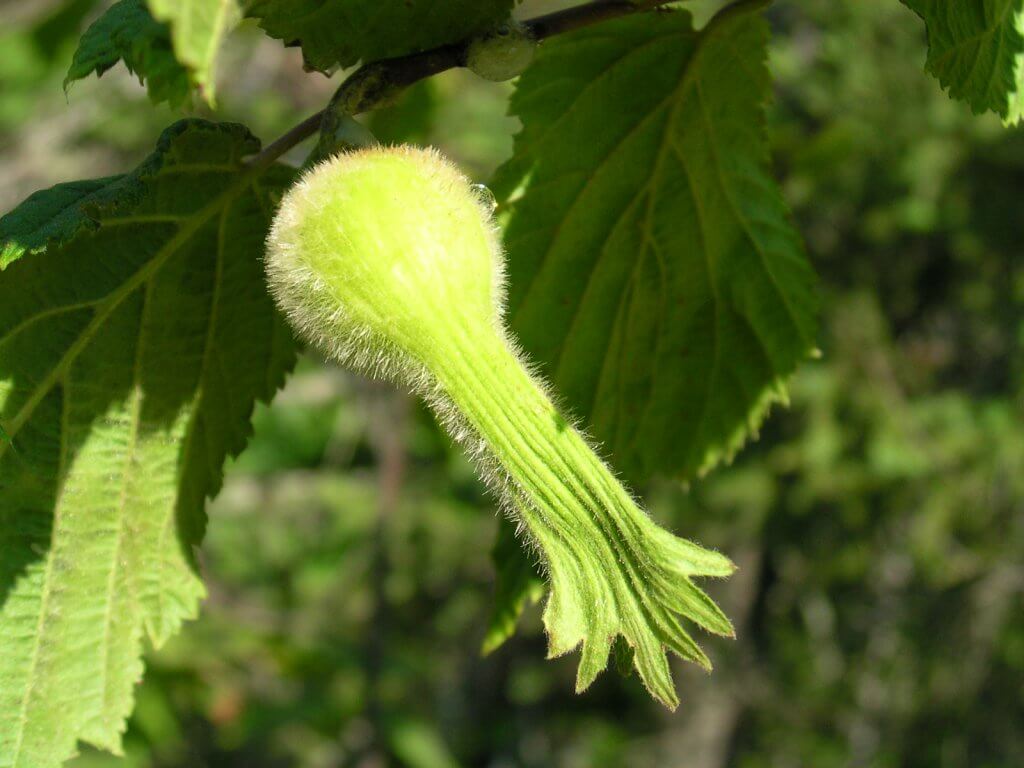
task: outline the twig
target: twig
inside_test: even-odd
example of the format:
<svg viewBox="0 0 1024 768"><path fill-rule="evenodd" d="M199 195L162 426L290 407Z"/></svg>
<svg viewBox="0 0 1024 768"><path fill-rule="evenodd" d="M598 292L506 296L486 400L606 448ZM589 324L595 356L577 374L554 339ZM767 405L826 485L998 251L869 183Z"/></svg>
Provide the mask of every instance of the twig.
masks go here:
<svg viewBox="0 0 1024 768"><path fill-rule="evenodd" d="M538 41L588 26L603 21L639 12L650 11L666 5L670 0L599 0L582 5L572 7L534 18L523 23Z"/></svg>
<svg viewBox="0 0 1024 768"><path fill-rule="evenodd" d="M308 117L267 146L256 156L252 163L254 167L263 168L271 165L289 150L314 134L318 129L322 120L323 110Z"/></svg>
<svg viewBox="0 0 1024 768"><path fill-rule="evenodd" d="M369 111L381 105L412 84L445 71L465 65L466 51L472 39L417 53L367 64L359 68L343 82L332 100L332 105L345 101L345 114L354 115ZM668 4L670 0L597 0L527 20L522 23L538 41L614 18L654 10ZM266 168L295 146L314 135L320 128L330 107L307 118L265 148L252 162L253 167Z"/></svg>

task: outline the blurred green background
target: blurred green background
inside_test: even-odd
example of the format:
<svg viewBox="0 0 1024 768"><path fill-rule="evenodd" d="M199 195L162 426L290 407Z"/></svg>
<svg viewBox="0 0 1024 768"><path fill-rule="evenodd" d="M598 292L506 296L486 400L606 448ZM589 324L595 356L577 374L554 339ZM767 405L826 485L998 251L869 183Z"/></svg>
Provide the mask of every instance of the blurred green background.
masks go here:
<svg viewBox="0 0 1024 768"><path fill-rule="evenodd" d="M729 553L742 571L710 589L738 625L738 641L704 640L717 665L713 676L677 665L682 705L674 715L653 704L636 680L608 672L583 696L573 695L574 658L545 661L538 606L528 611L518 636L487 659L479 651L494 589L489 554L496 526L494 507L470 468L415 401L308 357L272 407L258 409L252 446L229 470L224 491L212 507L202 563L210 594L201 619L149 659L122 760L87 750L73 766L244 767L653 766L660 768L890 766L1014 768L1024 765L1024 211L1024 134L948 100L924 69L923 27L897 0L780 0L770 9L777 97L770 114L776 169L823 284L822 359L804 366L793 383L791 408L777 411L738 461L685 488L669 481L641 489L655 514L681 533ZM137 163L176 114L149 106L144 91L121 69L61 91L77 34L102 5L91 0L0 0L0 211L53 182L123 171ZM505 116L509 89L455 71L420 85L367 121L382 139L437 144L482 181L509 154L516 123ZM302 72L300 55L243 27L221 57L219 118L246 122L267 141L324 104L338 81ZM524 16L560 3L525 2ZM717 2L693 3L701 20Z"/></svg>

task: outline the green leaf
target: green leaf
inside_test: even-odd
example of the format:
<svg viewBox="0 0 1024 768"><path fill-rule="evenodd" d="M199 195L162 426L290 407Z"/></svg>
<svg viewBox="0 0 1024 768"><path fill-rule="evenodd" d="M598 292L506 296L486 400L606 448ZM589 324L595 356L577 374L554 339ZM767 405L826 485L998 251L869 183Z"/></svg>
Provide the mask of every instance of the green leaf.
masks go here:
<svg viewBox="0 0 1024 768"><path fill-rule="evenodd" d="M1024 0L902 0L904 4L919 15L926 25L929 46L926 68L954 98L966 101L975 113L991 111L1001 116L1008 125L1018 123L1024 113Z"/></svg>
<svg viewBox="0 0 1024 768"><path fill-rule="evenodd" d="M214 79L216 58L224 38L231 31L241 18L241 11L237 0L147 0L154 18L169 24L175 53L178 60L189 69L193 83L208 102L214 102Z"/></svg>
<svg viewBox="0 0 1024 768"><path fill-rule="evenodd" d="M691 475L730 457L758 427L772 401L785 398L784 381L814 347L816 302L813 274L769 168L764 109L772 90L765 62L768 27L754 10L764 3L745 3L717 16L702 32L695 32L687 12L644 14L605 23L547 42L518 83L512 110L523 122L512 159L497 172L493 188L502 204L510 266L509 316L521 341L621 468L634 480L659 471Z"/></svg>
<svg viewBox="0 0 1024 768"><path fill-rule="evenodd" d="M155 104L166 100L172 108L180 107L189 99L190 87L189 73L178 61L172 51L169 28L152 17L142 0L121 0L111 7L95 22L83 34L64 82L65 90L75 81L83 79L94 73L100 77L119 61L123 61L128 69L146 84L150 98Z"/></svg>
<svg viewBox="0 0 1024 768"><path fill-rule="evenodd" d="M33 194L16 210L17 217L9 216L1 220L0 231L0 271L24 255L45 251L51 241L58 242L69 238L82 227L95 228L99 223L93 218L84 214L116 201L137 185L135 177L116 176L106 178L65 183Z"/></svg>
<svg viewBox="0 0 1024 768"><path fill-rule="evenodd" d="M367 126L379 143L388 144L410 143L417 144L429 144L437 116L439 99L435 80L425 79L404 90L399 98L393 103L373 111L367 118Z"/></svg>
<svg viewBox="0 0 1024 768"><path fill-rule="evenodd" d="M517 541L515 525L503 516L499 521L499 526L492 555L496 577L494 605L482 646L482 654L489 654L498 648L514 635L517 623L528 602L535 603L543 597L545 590L543 579L539 576L533 560Z"/></svg>
<svg viewBox="0 0 1024 768"><path fill-rule="evenodd" d="M248 15L258 19L261 26L270 36L301 47L308 67L325 72L337 66L347 67L362 61L371 61L403 55L458 41L486 30L509 15L515 0L254 0L246 11Z"/></svg>
<svg viewBox="0 0 1024 768"><path fill-rule="evenodd" d="M205 528L204 500L219 489L223 461L245 447L253 403L271 397L294 362L293 342L264 287L260 254L276 196L291 181L292 171L276 167L260 175L241 163L259 144L242 126L185 121L165 131L154 154L135 173L112 179L64 185L36 195L0 221L0 249L11 257L0 275L0 418L16 447L0 442L0 767L48 768L73 755L77 739L117 752L135 684L142 674L143 633L157 646L195 613L203 591L193 553Z"/></svg>

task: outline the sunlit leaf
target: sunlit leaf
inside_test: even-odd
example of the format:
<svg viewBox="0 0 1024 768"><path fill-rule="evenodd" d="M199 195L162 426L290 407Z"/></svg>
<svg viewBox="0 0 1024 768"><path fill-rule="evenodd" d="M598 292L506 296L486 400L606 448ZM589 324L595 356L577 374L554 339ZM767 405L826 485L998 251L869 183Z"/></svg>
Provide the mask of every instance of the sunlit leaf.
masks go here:
<svg viewBox="0 0 1024 768"><path fill-rule="evenodd" d="M547 42L518 83L512 110L524 123L512 158L497 174L494 185L506 217L505 240L510 259L509 313L520 340L604 446L614 464L635 479L659 472L692 475L728 458L755 432L772 402L784 398L785 380L814 347L816 302L813 274L770 170L763 111L771 95L771 80L765 64L768 26L747 4L718 16L706 29L696 32L687 13L642 14L599 25Z"/></svg>
<svg viewBox="0 0 1024 768"><path fill-rule="evenodd" d="M154 17L170 26L174 52L179 62L189 69L192 80L207 101L214 101L214 80L216 59L224 39L241 18L241 10L237 0L148 0L148 5Z"/></svg>
<svg viewBox="0 0 1024 768"><path fill-rule="evenodd" d="M926 67L955 98L966 101L975 112L993 111L1010 124L1017 123L1024 112L1024 0L903 0L904 4L917 13L925 22L929 46Z"/></svg>
<svg viewBox="0 0 1024 768"><path fill-rule="evenodd" d="M275 197L292 176L286 168L259 173L241 163L259 144L242 126L185 121L166 131L153 155L137 171L122 177L63 185L36 194L0 221L0 248L6 268L0 272L0 418L13 442L0 442L0 764L8 768L48 768L71 756L79 739L117 752L142 667L143 634L159 645L196 611L203 592L193 552L205 529L204 500L219 489L223 460L244 448L254 402L272 396L294 361L293 343L264 288L260 255Z"/></svg>

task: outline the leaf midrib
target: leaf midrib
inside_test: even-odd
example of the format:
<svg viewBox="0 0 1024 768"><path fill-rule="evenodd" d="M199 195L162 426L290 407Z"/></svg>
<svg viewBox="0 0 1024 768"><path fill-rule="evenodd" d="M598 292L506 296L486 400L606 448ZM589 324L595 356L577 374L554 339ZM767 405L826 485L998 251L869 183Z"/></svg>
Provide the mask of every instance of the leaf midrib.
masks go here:
<svg viewBox="0 0 1024 768"><path fill-rule="evenodd" d="M26 681L18 718L17 739L15 744L12 768L18 768L24 744L24 738L28 723L28 711L33 692L40 651L42 646L41 640L45 630L49 599L51 592L51 581L55 557L47 557L40 600L40 609L34 641L29 674ZM63 476L67 463L67 420L69 396L67 382L65 383L61 406L61 426L59 440L58 476ZM63 484L55 498L53 526L54 535L61 522L63 507ZM0 446L0 457L5 447L5 444Z"/></svg>
<svg viewBox="0 0 1024 768"><path fill-rule="evenodd" d="M185 436L185 441L182 451L181 467L188 467L190 460L196 424L201 408L205 391L207 371L218 320L217 313L221 296L226 233L225 228L231 201L227 201L220 213L221 218L218 228L217 248L214 286L209 319L194 404ZM165 551L164 544L174 518L173 510L166 517L161 526L157 551L161 553ZM161 628L163 626L165 589L159 588L157 592L157 602ZM166 558L161 558L158 574L161 588L165 580L167 562Z"/></svg>

